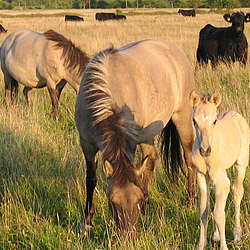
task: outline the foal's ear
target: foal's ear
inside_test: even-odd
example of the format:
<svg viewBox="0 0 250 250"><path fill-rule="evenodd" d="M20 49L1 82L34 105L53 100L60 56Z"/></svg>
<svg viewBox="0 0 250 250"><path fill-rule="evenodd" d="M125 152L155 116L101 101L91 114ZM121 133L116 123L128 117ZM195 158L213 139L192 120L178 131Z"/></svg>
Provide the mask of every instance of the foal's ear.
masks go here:
<svg viewBox="0 0 250 250"><path fill-rule="evenodd" d="M190 105L194 107L197 106L200 102L200 98L195 89L193 89L190 94L189 99L189 103L192 104Z"/></svg>
<svg viewBox="0 0 250 250"><path fill-rule="evenodd" d="M221 97L219 92L215 89L215 90L210 99L211 104L212 102L217 108L221 102Z"/></svg>
<svg viewBox="0 0 250 250"><path fill-rule="evenodd" d="M230 23L232 20L231 16L229 15L231 14L224 14L224 16L223 16L226 21Z"/></svg>
<svg viewBox="0 0 250 250"><path fill-rule="evenodd" d="M135 173L137 176L140 176L144 171L146 167L149 157L147 155L146 157L136 164Z"/></svg>
<svg viewBox="0 0 250 250"><path fill-rule="evenodd" d="M110 177L113 173L114 169L113 171L113 166L111 164L108 160L105 160L103 165L103 169L107 177Z"/></svg>

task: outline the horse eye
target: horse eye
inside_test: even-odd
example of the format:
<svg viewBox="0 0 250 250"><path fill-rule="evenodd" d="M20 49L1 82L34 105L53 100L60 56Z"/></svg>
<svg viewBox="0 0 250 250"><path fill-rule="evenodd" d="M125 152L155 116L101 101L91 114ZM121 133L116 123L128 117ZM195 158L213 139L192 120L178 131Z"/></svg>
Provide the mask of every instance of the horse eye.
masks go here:
<svg viewBox="0 0 250 250"><path fill-rule="evenodd" d="M214 126L217 122L217 118L214 122Z"/></svg>

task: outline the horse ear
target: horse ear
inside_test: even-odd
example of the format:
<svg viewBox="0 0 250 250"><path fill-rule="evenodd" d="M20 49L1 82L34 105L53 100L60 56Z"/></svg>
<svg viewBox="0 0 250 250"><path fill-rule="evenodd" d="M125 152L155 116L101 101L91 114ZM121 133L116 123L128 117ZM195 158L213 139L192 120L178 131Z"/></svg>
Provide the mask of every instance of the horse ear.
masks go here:
<svg viewBox="0 0 250 250"><path fill-rule="evenodd" d="M221 102L221 97L219 92L215 89L215 90L210 99L211 104L212 102L217 108Z"/></svg>
<svg viewBox="0 0 250 250"><path fill-rule="evenodd" d="M109 161L107 160L105 160L103 165L103 169L107 177L110 177L113 173L113 167Z"/></svg>
<svg viewBox="0 0 250 250"><path fill-rule="evenodd" d="M245 17L245 22L249 22L250 20L250 13L247 13Z"/></svg>
<svg viewBox="0 0 250 250"><path fill-rule="evenodd" d="M193 107L197 106L200 102L200 98L195 89L193 89L190 94L189 98L189 102Z"/></svg>
<svg viewBox="0 0 250 250"><path fill-rule="evenodd" d="M147 155L145 158L140 161L140 162L136 164L135 173L137 176L140 176L144 171L146 167L149 157Z"/></svg>
<svg viewBox="0 0 250 250"><path fill-rule="evenodd" d="M230 14L224 14L224 16L223 16L226 21L230 23L232 20Z"/></svg>

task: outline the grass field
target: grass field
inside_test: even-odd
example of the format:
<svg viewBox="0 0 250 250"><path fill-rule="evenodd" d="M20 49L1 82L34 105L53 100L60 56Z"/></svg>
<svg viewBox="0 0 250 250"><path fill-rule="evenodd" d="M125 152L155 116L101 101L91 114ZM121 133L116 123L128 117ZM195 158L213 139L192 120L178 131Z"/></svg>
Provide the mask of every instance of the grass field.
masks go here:
<svg viewBox="0 0 250 250"><path fill-rule="evenodd" d="M93 220L95 230L86 234L79 232L79 226L82 220L85 203L85 163L79 142L79 138L74 121L75 92L70 86L66 87L62 94L59 108L60 120L56 121L50 118L51 104L47 88L32 91L33 107L28 109L20 89L19 101L7 111L4 104L4 84L2 71L0 77L0 249L120 249L196 249L199 237L199 215L197 203L192 209L187 207L187 180L181 175L178 185L168 180L159 158L155 171L150 197L150 203L146 210L146 214L139 219L138 239L132 243L120 242L114 227L114 223L109 213L107 195L107 181L100 165L98 172L98 183L95 196L96 210ZM196 86L197 92L213 92L216 87L222 95L221 111L234 110L240 113L250 122L250 61L244 69L236 63L230 67L220 64L215 71L209 67L195 70L196 61L195 57L198 41L199 30L208 23L223 27L229 26L220 14L211 13L199 14L194 18L185 18L178 14L176 10L169 10L170 14L157 14L155 10L143 10L140 15L131 15L138 10L128 10L129 14L126 21L118 21L98 22L94 20L95 10L21 11L0 11L0 18L3 22L3 26L8 30L8 34L0 34L0 43L14 30L22 28L33 29L42 32L53 29L69 38L91 56L112 44L116 47L138 40L150 38L157 38L169 40L183 50L188 57L195 71ZM242 204L243 245L237 248L233 243L234 209L231 193L228 200L226 211L226 235L229 249L250 249L250 169L248 169L244 183L245 192ZM209 221L207 249L219 249L218 245L213 243L213 222L211 213ZM86 21L79 23L64 23L64 13L82 15ZM246 36L250 42L250 24L245 24ZM212 190L211 197L211 208L213 208L214 200ZM250 13L250 9L244 11Z"/></svg>

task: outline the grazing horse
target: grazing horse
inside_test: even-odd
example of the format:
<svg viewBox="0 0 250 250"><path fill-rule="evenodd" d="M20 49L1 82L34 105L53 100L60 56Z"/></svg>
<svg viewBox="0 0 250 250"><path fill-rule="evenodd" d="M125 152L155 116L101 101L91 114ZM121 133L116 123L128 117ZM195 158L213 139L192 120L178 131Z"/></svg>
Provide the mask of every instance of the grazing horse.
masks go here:
<svg viewBox="0 0 250 250"><path fill-rule="evenodd" d="M227 250L225 235L225 208L226 202L230 189L231 178L228 169L234 164L236 171L236 178L233 187L234 194L235 212L234 240L236 244L242 244L241 240L242 230L240 224L240 204L244 193L243 182L249 159L249 128L247 123L241 115L232 111L221 113L217 115L216 109L220 103L221 99L220 94L216 90L212 96L208 94L198 95L194 89L190 95L190 103L193 107L193 120L196 132L196 137L192 153L192 160L197 169L197 179L200 192L200 202L199 206L200 214L200 232L199 249L205 249L207 242L207 221L209 213L209 180L211 179L215 188L215 205L213 215L215 222L215 229L213 239L220 242L220 249Z"/></svg>
<svg viewBox="0 0 250 250"><path fill-rule="evenodd" d="M84 69L89 61L89 57L70 41L60 34L52 30L49 30L44 33L40 33L36 31L23 29L12 32L4 41L1 47L1 67L4 75L6 103L8 107L10 96L13 100L17 98L18 90L18 82L25 86L23 92L29 106L31 104L30 95L31 88L41 88L47 86L52 102L52 112L51 116L54 118L59 118L58 109L58 103L61 92L67 82L74 88L78 94L80 84Z"/></svg>
<svg viewBox="0 0 250 250"><path fill-rule="evenodd" d="M183 147L186 163L188 167L188 189L190 201L193 201L196 194L195 183L195 167L191 161L191 154L194 138L192 126L192 109L188 102L189 94L194 86L194 77L191 65L184 53L171 43L163 40L142 40L124 46L119 49L110 48L100 52L92 59L85 69L76 103L75 117L76 125L79 131L81 146L86 159L87 169L86 185L87 189L87 197L84 220L81 226L88 230L93 227L91 222L94 212L94 201L93 197L97 179L96 174L97 162L95 156L100 148L104 163L103 167L108 179L108 195L110 211L115 221L121 235L136 236L137 224L140 213L148 201L153 172L157 157L157 153L154 143L154 137L162 131L163 147L166 161L168 161L170 148L172 147L172 164L168 171L175 175L180 163L180 147L180 141ZM140 144L142 151L142 161L135 165L134 160L137 144ZM144 171L142 186L138 178ZM172 140L169 146L169 136Z"/></svg>

